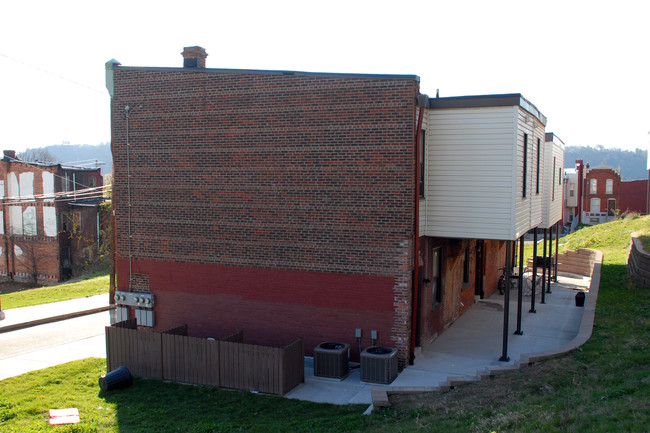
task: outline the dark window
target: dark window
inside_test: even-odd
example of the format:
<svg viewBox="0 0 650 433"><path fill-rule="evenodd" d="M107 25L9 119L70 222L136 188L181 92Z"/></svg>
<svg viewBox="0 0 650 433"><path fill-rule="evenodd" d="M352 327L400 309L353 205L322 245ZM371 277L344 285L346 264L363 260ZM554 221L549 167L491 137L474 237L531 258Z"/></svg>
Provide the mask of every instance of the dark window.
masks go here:
<svg viewBox="0 0 650 433"><path fill-rule="evenodd" d="M523 170L522 187L522 197L526 199L527 190L526 192L527 176L527 164L528 142L528 134L524 133L523 154Z"/></svg>
<svg viewBox="0 0 650 433"><path fill-rule="evenodd" d="M432 307L435 308L442 302L442 247L437 247L432 250L432 275L431 279L432 299Z"/></svg>
<svg viewBox="0 0 650 433"><path fill-rule="evenodd" d="M425 185L425 131L423 130L421 131L420 154L420 159L419 163L420 167L420 180L419 191L420 197L424 197Z"/></svg>
<svg viewBox="0 0 650 433"><path fill-rule="evenodd" d="M616 200L614 199L608 199L607 202L607 210L608 216L615 216L616 214Z"/></svg>
<svg viewBox="0 0 650 433"><path fill-rule="evenodd" d="M464 286L468 284L470 279L470 251L469 244L468 244L465 249L463 256L463 284Z"/></svg>
<svg viewBox="0 0 650 433"><path fill-rule="evenodd" d="M541 142L539 138L538 138L537 142L536 163L536 194L540 194L540 162L541 146Z"/></svg>

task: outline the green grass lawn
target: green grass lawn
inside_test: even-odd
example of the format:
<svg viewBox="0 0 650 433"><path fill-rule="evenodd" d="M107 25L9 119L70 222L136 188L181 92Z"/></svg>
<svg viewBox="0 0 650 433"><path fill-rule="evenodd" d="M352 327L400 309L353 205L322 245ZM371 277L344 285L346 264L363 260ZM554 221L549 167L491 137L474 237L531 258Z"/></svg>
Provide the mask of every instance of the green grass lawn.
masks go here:
<svg viewBox="0 0 650 433"><path fill-rule="evenodd" d="M339 406L295 401L279 397L138 379L128 388L107 392L100 391L97 381L100 374L105 373L105 361L100 359L78 361L0 381L0 432L60 431L65 432L335 432L537 432L645 432L650 428L650 290L637 287L631 282L625 265L631 232L650 226L650 217L632 217L610 223L583 229L562 239L563 248L585 247L603 250L604 258L593 336L583 347L568 355L538 363L526 368L440 393L393 398L393 407L379 410L369 416L362 416L365 405ZM74 426L51 428L46 425L47 409L75 407L80 411L81 423Z"/></svg>
<svg viewBox="0 0 650 433"><path fill-rule="evenodd" d="M80 281L76 281L55 285L18 291L10 293L3 293L1 296L2 309L5 310L67 300L77 298L91 296L109 292L109 276L106 272L102 272L86 277Z"/></svg>

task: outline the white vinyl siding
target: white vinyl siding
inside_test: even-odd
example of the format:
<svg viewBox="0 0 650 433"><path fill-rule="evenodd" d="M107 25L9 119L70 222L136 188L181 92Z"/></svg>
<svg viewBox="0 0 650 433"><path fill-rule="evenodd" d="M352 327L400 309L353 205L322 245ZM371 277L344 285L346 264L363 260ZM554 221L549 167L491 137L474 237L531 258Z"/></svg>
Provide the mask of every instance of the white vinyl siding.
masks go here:
<svg viewBox="0 0 650 433"><path fill-rule="evenodd" d="M425 179L424 183L425 189L425 193L424 197L421 197L419 201L419 227L418 234L420 237L425 236L426 232L427 218L427 202L426 198L427 194L427 180L428 176L429 156L430 143L426 140L429 138L425 136L425 142L426 149L424 157L425 169ZM425 131L425 135L429 125L427 112L425 112L422 125L422 129ZM416 128L417 126L417 115L416 117ZM418 110L418 116L419 114L419 108Z"/></svg>
<svg viewBox="0 0 650 433"><path fill-rule="evenodd" d="M515 209L514 196L515 171L513 166L515 157L515 145L517 133L517 107L492 107L488 108L444 109L429 110L427 136L426 213L426 236L491 239L512 239L514 230L513 214Z"/></svg>
<svg viewBox="0 0 650 433"><path fill-rule="evenodd" d="M536 188L537 170L535 161L537 153L536 149L538 138L542 144L545 139L544 125L536 118L521 108L517 107L518 122L517 135L517 157L515 165L516 171L516 188L518 192L515 196L516 206L516 218L513 239L517 239L532 228L540 224L542 220L542 195L535 194ZM523 186L524 134L528 134L526 187L527 197L522 197ZM542 148L541 157L544 158L544 148ZM540 177L540 183L544 178L544 172Z"/></svg>
<svg viewBox="0 0 650 433"><path fill-rule="evenodd" d="M562 219L563 195L564 188L560 185L562 178L560 174L564 165L564 148L560 141L544 142L546 153L544 168L545 181L544 184L544 209L542 222L539 228L549 228ZM573 196L572 200L567 200L567 205L577 206L577 198ZM555 160L555 172L553 168L553 160ZM576 176L570 179L577 179ZM555 194L553 195L553 188Z"/></svg>

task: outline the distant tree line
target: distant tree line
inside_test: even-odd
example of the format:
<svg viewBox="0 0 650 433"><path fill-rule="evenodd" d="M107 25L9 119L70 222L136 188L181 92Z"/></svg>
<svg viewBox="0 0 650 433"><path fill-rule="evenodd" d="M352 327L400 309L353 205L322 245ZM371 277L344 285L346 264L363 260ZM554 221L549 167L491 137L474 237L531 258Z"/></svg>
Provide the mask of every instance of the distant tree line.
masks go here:
<svg viewBox="0 0 650 433"><path fill-rule="evenodd" d="M616 169L620 168L621 172L621 178L624 180L636 180L648 178L647 163L647 151L638 148L634 151L624 150L617 148L606 148L600 144L594 147L588 146L567 146L565 149L565 168L575 168L575 161L581 159L592 167L598 166L602 164Z"/></svg>

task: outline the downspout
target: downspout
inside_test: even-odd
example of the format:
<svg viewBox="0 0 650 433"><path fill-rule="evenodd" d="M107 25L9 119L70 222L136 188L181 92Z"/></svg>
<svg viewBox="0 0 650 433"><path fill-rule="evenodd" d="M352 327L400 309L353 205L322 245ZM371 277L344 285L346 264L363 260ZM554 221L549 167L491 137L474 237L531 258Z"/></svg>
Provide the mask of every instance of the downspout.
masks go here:
<svg viewBox="0 0 650 433"><path fill-rule="evenodd" d="M417 127L415 137L415 174L414 178L415 182L414 215L414 268L412 285L413 289L412 308L411 342L409 362L412 366L415 356L415 341L417 322L417 313L419 282L419 253L420 249L419 234L419 212L420 190L420 148L421 134L424 112L424 104L420 104L420 100L418 97L418 107L419 109Z"/></svg>
<svg viewBox="0 0 650 433"><path fill-rule="evenodd" d="M127 201L128 225L128 244L129 266L129 279L128 288L130 292L132 288L132 260L131 229L131 199L130 176L131 178L130 169L130 144L129 139L130 113L131 107L127 105L124 109L126 118L126 139L127 173L127 193L128 197Z"/></svg>
<svg viewBox="0 0 650 433"><path fill-rule="evenodd" d="M3 226L5 249L6 264L7 274L13 282L13 272L9 270L10 264L9 253L10 255L9 246L9 233L7 224L7 220L9 216L8 207L6 204L6 196L3 190ZM5 165L5 174L4 178L8 189L9 177L8 178L9 171L9 167L10 161L7 161ZM11 253L13 254L13 248Z"/></svg>

